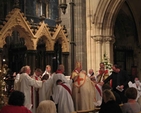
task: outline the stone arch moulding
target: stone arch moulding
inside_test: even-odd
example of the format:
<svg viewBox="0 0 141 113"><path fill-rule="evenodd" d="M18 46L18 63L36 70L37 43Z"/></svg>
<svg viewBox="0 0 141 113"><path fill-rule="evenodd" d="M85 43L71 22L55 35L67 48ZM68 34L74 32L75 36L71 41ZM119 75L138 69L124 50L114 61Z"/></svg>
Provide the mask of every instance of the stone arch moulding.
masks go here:
<svg viewBox="0 0 141 113"><path fill-rule="evenodd" d="M40 26L35 35L37 38L36 45L36 47L39 39L39 38L44 37L45 37L44 40L46 44L46 51L53 51L54 47L52 46L54 45L52 39L52 37L50 33L48 25L44 22L44 21L40 23Z"/></svg>
<svg viewBox="0 0 141 113"><path fill-rule="evenodd" d="M55 29L54 36L53 34L54 45L56 41L59 40L59 42L62 46L62 52L65 53L69 53L69 41L67 37L67 35L65 31L63 26L59 25L57 25Z"/></svg>
<svg viewBox="0 0 141 113"><path fill-rule="evenodd" d="M33 50L35 49L34 44L32 40L32 38L35 38L35 36L32 32L30 28L30 24L29 26L28 21L26 21L26 17L24 17L24 14L20 12L20 9L17 8L13 9L6 17L4 22L3 20L3 24L5 25L0 25L0 48L4 48L3 47L5 43L5 39L7 36L11 36L12 32L15 30L19 32L20 36L21 37L25 39L25 44L28 50Z"/></svg>
<svg viewBox="0 0 141 113"><path fill-rule="evenodd" d="M113 32L114 25L118 12L120 9L120 8L125 1L126 0L100 0L97 8L94 15L93 24L93 29L94 33L92 37L95 39L95 37L100 36L102 37L102 42L100 46L102 46L102 48L100 52L100 54L107 54L107 57L110 58L110 62L113 62L113 43L115 39L114 38L114 30ZM102 57L97 55L94 57Z"/></svg>
<svg viewBox="0 0 141 113"><path fill-rule="evenodd" d="M94 35L105 36L113 36L113 28L116 18L117 15L119 10L120 10L120 8L125 1L125 0L100 0L99 4L96 11L94 15L94 21L93 19L94 27Z"/></svg>

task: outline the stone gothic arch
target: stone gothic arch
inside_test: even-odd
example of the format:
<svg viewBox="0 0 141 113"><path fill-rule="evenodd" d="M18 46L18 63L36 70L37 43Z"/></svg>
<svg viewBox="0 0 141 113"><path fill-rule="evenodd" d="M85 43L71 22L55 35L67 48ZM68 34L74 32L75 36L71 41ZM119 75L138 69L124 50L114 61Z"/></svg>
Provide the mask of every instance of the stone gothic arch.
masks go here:
<svg viewBox="0 0 141 113"><path fill-rule="evenodd" d="M25 38L25 45L26 45L28 50L35 48L33 46L33 41L30 39L34 38L35 38L35 37L31 30L27 20L26 21L26 17L24 17L24 13L23 15L20 11L21 10L16 8L12 10L6 17L5 21L3 21L3 24L5 25L1 25L0 36L0 48L4 48L3 47L5 43L5 39L7 36L11 36L12 32L15 30L19 32L20 36L21 37Z"/></svg>
<svg viewBox="0 0 141 113"><path fill-rule="evenodd" d="M65 59L68 54L69 52L69 42L67 37L67 33L65 27L59 24L60 25L54 26L47 26L49 25L45 23L44 18L40 18L40 22L38 23L33 23L35 22L31 20L30 23L24 15L20 10L19 8L14 8L6 17L2 24L1 22L0 25L0 49L2 49L6 42L5 40L7 36L11 36L13 31L17 31L22 39L23 37L24 39L25 45L27 49L25 57L26 57L25 60L26 64L30 65L31 67L31 69L35 69L35 65L37 50L37 44L39 40L39 39L43 37L43 40L45 43L46 50L44 52L45 54L44 63L48 63L48 64L52 65L52 60L54 49L54 44L59 40L62 47L62 53L68 53L66 54L64 54L63 59L64 62L67 62L67 59ZM1 54L0 59L0 68L2 63L2 58L3 56ZM44 67L45 64L41 65ZM1 52L2 54L2 51Z"/></svg>
<svg viewBox="0 0 141 113"><path fill-rule="evenodd" d="M45 37L46 49L46 51L53 51L54 49L54 44L55 42L58 38L62 40L60 40L62 45L62 52L69 52L69 47L68 38L66 38L67 34L66 33L65 27L61 25L56 25L58 26L54 27L54 31L51 31L49 26L43 21L40 22L39 25L35 26L37 28L35 29L30 26L32 26L27 20L23 13L20 12L20 9L16 8L14 8L6 17L5 21L3 21L3 25L0 26L0 48L3 48L3 46L5 43L5 39L7 36L11 36L12 32L15 30L19 32L21 38L22 36L25 40L25 44L27 48L27 50L36 50L38 40L43 36Z"/></svg>
<svg viewBox="0 0 141 113"><path fill-rule="evenodd" d="M120 8L125 1L126 0L110 0L106 1L104 0L100 0L98 4L97 8L94 14L93 25L93 36L92 36L94 40L95 46L95 51L98 53L93 57L95 57L97 66L96 69L100 68L99 67L98 63L102 62L103 58L103 55L106 54L108 58L109 58L111 63L113 63L113 44L115 40L114 37L114 28L113 30L114 25L118 12L120 9Z"/></svg>
<svg viewBox="0 0 141 113"><path fill-rule="evenodd" d="M46 49L46 51L53 51L53 43L51 33L49 30L49 28L47 24L43 21L39 23L40 25L36 33L35 34L38 40L36 42L36 46L38 41L41 37L45 37Z"/></svg>
<svg viewBox="0 0 141 113"><path fill-rule="evenodd" d="M58 39L59 41L59 42L62 46L62 52L67 53L69 52L69 41L67 37L66 31L64 26L60 25L57 25L55 29L55 31L53 37L54 42L56 42ZM54 43L54 44L55 44L56 43Z"/></svg>

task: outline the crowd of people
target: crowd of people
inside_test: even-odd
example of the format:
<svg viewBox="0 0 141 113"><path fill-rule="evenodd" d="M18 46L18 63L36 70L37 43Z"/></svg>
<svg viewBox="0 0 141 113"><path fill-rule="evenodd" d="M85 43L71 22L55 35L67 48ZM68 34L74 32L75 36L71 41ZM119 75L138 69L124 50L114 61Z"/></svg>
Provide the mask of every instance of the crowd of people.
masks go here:
<svg viewBox="0 0 141 113"><path fill-rule="evenodd" d="M20 113L71 113L75 111L84 110L95 109L97 106L99 109L99 113L138 113L141 111L141 107L139 99L141 94L139 88L141 88L141 84L137 77L132 78L131 82L131 76L127 75L126 71L121 69L120 65L114 64L112 67L112 73L110 74L109 70L105 69L105 66L103 62L100 63L100 67L98 73L95 74L93 69L89 69L88 73L82 69L82 66L80 62L77 62L69 80L64 74L65 69L64 65L60 64L55 72L51 74L51 66L47 65L43 73L41 69L37 68L32 76L28 76L32 73L31 72L30 66L23 66L18 74L16 75L14 83L14 90L11 94L9 98L8 105L4 106L0 111L0 113L18 113L21 111Z"/></svg>

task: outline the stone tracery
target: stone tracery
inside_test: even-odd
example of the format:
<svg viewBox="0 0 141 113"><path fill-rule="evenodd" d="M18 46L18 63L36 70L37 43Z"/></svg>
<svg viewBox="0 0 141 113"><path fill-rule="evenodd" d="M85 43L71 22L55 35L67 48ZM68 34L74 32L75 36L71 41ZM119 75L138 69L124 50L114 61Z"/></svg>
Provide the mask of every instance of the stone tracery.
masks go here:
<svg viewBox="0 0 141 113"><path fill-rule="evenodd" d="M6 37L11 35L13 31L18 31L20 35L21 38L22 36L25 40L25 44L27 48L27 50L36 50L37 45L38 41L41 37L45 37L44 39L46 46L46 51L53 51L54 49L54 43L59 39L61 39L62 48L62 52L69 52L68 44L69 44L67 39L66 37L66 33L63 26L59 25L55 27L54 27L53 31L49 29L51 28L43 21L41 22L37 25L33 27L26 18L23 13L20 12L20 9L16 8L15 8L6 16L5 20L7 21L3 21L3 25L0 26L1 27L0 34L0 48L3 48L4 44L6 43L5 40Z"/></svg>

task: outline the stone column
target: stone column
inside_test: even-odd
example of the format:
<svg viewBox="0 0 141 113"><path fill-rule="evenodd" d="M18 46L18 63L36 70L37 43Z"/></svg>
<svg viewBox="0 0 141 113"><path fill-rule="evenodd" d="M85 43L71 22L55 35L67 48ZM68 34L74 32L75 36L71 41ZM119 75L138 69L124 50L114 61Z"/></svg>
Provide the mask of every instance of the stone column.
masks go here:
<svg viewBox="0 0 141 113"><path fill-rule="evenodd" d="M96 36L94 37L95 43L95 48L96 46L95 51L95 63L96 67L95 65L97 71L98 69L99 71L99 65L102 60L102 55L103 57L102 52L102 40L103 42L102 36Z"/></svg>
<svg viewBox="0 0 141 113"><path fill-rule="evenodd" d="M105 55L106 54L108 58L110 58L111 50L111 44L112 38L110 37L104 37L103 39L104 47L103 45L104 49L103 47L104 50Z"/></svg>
<svg viewBox="0 0 141 113"><path fill-rule="evenodd" d="M32 75L36 67L36 57L37 51L35 50L27 50L26 55L26 65L29 65L31 68L31 73Z"/></svg>
<svg viewBox="0 0 141 113"><path fill-rule="evenodd" d="M81 62L82 62L82 67L85 71L87 68L87 55L85 54L86 52L86 11L85 13L86 7L86 0L74 0L75 7L74 8L74 24L75 22L74 27L74 35L75 39L74 40L76 44L75 49L74 47L75 53L75 61L77 60Z"/></svg>

